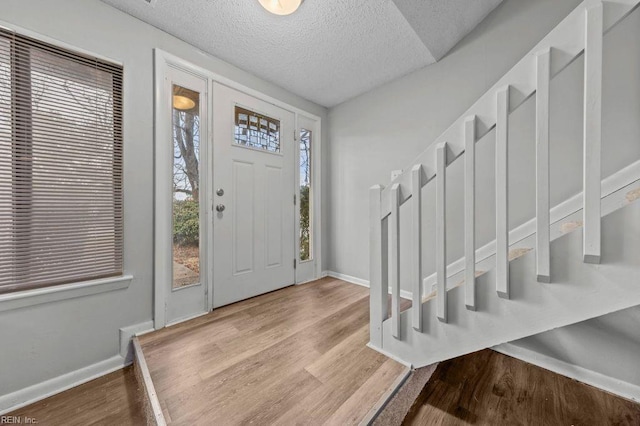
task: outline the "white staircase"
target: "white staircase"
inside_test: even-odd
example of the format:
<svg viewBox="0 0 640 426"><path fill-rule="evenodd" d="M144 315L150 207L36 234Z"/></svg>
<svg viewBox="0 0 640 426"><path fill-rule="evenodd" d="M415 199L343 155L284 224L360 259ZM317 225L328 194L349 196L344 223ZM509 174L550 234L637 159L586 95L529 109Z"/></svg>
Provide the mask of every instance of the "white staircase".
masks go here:
<svg viewBox="0 0 640 426"><path fill-rule="evenodd" d="M618 209L621 205L602 201L601 163L602 79L603 35L621 21L640 4L640 0L585 0L415 160L414 166L395 179L389 187L375 186L370 189L371 287L370 346L419 367L640 304L640 202ZM549 92L551 79L584 52L585 57L584 106L584 168L582 202L582 226L570 233L556 233L550 208L549 155ZM534 93L536 98L536 205L534 249L513 260L508 215L508 137L509 115ZM475 143L496 127L496 237L494 254L479 269L475 239ZM456 224L465 229L464 283L458 286L447 286L446 231L446 169L453 161L464 161L465 205L464 223ZM422 189L435 178L436 248L435 297L426 296L422 266ZM412 308L400 313L400 205L411 202L411 262ZM392 294L391 310L387 307L389 290Z"/></svg>

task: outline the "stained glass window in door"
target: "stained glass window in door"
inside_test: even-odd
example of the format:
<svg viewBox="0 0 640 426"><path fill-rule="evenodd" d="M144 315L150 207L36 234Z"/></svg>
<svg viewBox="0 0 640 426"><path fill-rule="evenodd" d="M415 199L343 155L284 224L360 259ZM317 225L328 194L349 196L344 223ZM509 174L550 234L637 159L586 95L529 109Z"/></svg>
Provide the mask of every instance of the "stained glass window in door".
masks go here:
<svg viewBox="0 0 640 426"><path fill-rule="evenodd" d="M264 150L269 152L280 153L280 121L241 107L236 105L235 110L235 134L234 142L235 144L251 148Z"/></svg>

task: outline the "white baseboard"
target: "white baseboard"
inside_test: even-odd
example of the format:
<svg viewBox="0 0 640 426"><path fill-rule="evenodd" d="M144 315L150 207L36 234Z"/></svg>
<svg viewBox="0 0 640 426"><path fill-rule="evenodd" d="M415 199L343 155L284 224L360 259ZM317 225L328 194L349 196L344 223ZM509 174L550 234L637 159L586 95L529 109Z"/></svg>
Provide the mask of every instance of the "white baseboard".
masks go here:
<svg viewBox="0 0 640 426"><path fill-rule="evenodd" d="M369 288L369 281L367 280L344 274L333 271L324 271L323 275L342 280L350 283L359 285L365 287Z"/></svg>
<svg viewBox="0 0 640 426"><path fill-rule="evenodd" d="M5 414L77 386L118 370L126 366L126 362L124 358L119 355L115 356L88 366L28 387L6 395L0 396L0 414Z"/></svg>
<svg viewBox="0 0 640 426"><path fill-rule="evenodd" d="M180 318L169 322L166 322L165 327L169 327L185 322L204 316L210 313L210 311L206 311Z"/></svg>
<svg viewBox="0 0 640 426"><path fill-rule="evenodd" d="M510 343L506 343L491 348L503 354L513 357L556 373L584 383L633 401L640 402L640 386L635 385L621 380L609 377L597 372L556 359Z"/></svg>
<svg viewBox="0 0 640 426"><path fill-rule="evenodd" d="M328 276L348 282L354 284L369 288L370 284L368 280L363 279L356 277L332 271L324 271L321 276ZM412 292L401 290L400 293L401 298L412 300ZM391 289L389 289L389 293L391 293Z"/></svg>

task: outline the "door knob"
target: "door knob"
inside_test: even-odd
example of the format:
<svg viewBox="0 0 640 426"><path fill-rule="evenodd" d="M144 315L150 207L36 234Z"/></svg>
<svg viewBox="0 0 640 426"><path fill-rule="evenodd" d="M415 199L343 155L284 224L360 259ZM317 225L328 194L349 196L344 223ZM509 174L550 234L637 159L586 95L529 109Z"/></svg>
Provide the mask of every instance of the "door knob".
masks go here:
<svg viewBox="0 0 640 426"><path fill-rule="evenodd" d="M220 204L216 205L216 211L219 212L223 212L225 209L225 205L223 204Z"/></svg>

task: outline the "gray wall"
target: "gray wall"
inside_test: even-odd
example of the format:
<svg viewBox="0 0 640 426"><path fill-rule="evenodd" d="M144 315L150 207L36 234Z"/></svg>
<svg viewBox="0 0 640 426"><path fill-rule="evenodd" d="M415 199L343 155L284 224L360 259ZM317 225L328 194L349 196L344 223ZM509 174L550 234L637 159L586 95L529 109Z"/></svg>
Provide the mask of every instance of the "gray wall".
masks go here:
<svg viewBox="0 0 640 426"><path fill-rule="evenodd" d="M0 394L4 395L115 356L119 351L119 328L152 320L153 207L153 48L158 47L177 56L326 119L326 109L304 100L215 58L208 56L175 38L95 0L3 0L0 4L0 19L69 44L124 63L124 133L125 241L125 270L135 278L127 290L113 292L0 313Z"/></svg>

